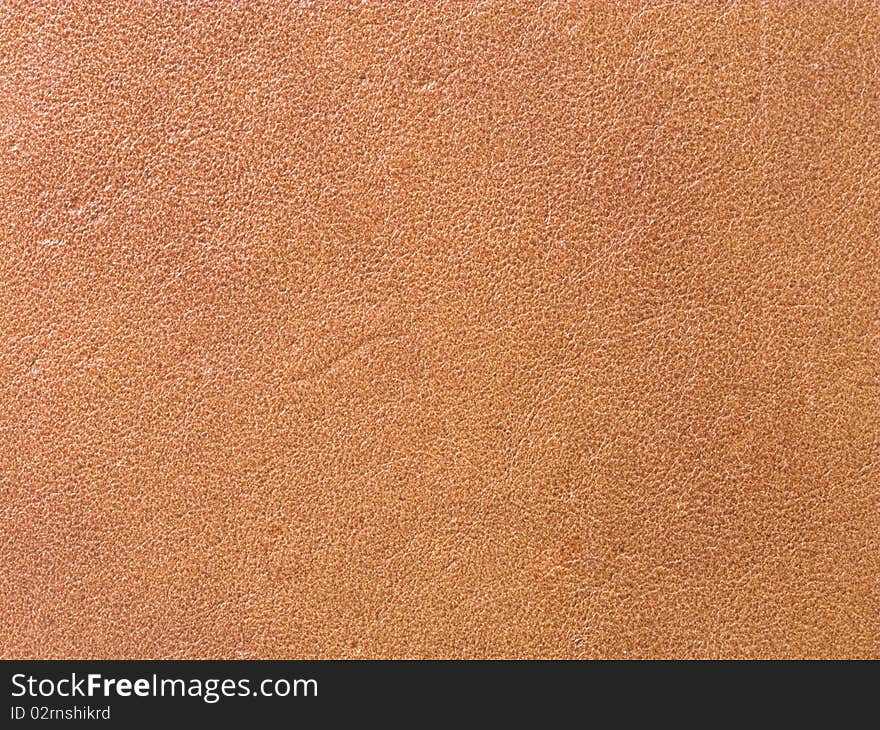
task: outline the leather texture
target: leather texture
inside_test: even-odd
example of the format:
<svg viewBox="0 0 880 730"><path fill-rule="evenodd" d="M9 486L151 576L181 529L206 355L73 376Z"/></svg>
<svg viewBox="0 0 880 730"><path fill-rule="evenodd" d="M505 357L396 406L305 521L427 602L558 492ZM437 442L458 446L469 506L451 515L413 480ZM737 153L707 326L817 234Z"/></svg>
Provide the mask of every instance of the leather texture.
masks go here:
<svg viewBox="0 0 880 730"><path fill-rule="evenodd" d="M30 2L0 3L0 550L0 655L4 658L769 658L880 658L880 6L876 2L450 3Z"/></svg>

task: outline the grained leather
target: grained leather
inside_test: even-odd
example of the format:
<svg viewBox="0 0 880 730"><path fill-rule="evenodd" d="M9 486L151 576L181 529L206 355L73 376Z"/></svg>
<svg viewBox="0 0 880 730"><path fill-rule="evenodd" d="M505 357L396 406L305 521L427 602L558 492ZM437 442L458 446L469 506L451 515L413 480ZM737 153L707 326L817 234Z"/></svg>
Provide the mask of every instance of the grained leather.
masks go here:
<svg viewBox="0 0 880 730"><path fill-rule="evenodd" d="M12 2L0 2L0 550L0 654L3 658L880 657L880 307L880 7L876 2L466 3Z"/></svg>

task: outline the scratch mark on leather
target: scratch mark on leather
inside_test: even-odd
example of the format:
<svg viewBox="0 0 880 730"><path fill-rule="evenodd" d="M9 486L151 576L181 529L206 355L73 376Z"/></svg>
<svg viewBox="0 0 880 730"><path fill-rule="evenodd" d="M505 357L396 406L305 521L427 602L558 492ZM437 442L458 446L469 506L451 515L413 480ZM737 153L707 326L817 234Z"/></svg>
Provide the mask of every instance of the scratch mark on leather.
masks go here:
<svg viewBox="0 0 880 730"><path fill-rule="evenodd" d="M308 372L297 375L292 381L294 384L318 380L331 375L336 372L346 363L377 344L395 342L397 338L385 335L376 335L365 338L336 357Z"/></svg>

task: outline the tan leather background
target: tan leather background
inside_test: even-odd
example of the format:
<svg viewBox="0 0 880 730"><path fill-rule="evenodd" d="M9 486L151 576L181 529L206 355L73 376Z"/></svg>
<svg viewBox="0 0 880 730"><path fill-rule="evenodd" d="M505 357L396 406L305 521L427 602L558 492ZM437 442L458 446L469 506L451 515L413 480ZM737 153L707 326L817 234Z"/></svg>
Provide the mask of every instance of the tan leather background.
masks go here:
<svg viewBox="0 0 880 730"><path fill-rule="evenodd" d="M471 3L3 2L0 7L0 644L2 658L880 657L880 5L875 2Z"/></svg>

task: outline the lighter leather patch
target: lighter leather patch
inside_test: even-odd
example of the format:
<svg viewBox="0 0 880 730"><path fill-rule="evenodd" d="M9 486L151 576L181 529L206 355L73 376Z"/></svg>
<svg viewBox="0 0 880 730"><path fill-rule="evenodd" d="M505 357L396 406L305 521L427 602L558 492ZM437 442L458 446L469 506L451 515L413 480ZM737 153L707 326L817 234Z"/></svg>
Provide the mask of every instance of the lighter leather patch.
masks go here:
<svg viewBox="0 0 880 730"><path fill-rule="evenodd" d="M310 658L880 657L880 177L880 16L877 3L340 3L4 2L0 6L0 650L2 658Z"/></svg>

